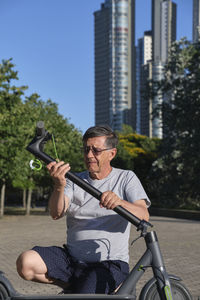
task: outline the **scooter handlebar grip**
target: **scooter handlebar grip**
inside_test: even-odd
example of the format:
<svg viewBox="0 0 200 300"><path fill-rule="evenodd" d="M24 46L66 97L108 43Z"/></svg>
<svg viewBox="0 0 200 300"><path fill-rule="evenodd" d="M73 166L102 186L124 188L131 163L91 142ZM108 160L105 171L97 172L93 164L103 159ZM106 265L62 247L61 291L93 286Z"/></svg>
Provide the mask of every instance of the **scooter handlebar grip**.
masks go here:
<svg viewBox="0 0 200 300"><path fill-rule="evenodd" d="M44 122L42 121L38 121L37 124L36 128L36 132L37 136L41 136L45 134Z"/></svg>

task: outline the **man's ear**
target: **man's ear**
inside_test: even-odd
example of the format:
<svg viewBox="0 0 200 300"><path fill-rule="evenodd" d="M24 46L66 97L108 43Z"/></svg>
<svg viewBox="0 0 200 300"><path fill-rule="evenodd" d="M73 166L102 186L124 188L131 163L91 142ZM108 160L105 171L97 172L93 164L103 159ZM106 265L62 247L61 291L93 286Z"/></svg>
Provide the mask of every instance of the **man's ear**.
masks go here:
<svg viewBox="0 0 200 300"><path fill-rule="evenodd" d="M110 161L116 156L117 152L117 148L113 148L112 150L111 148L110 155Z"/></svg>

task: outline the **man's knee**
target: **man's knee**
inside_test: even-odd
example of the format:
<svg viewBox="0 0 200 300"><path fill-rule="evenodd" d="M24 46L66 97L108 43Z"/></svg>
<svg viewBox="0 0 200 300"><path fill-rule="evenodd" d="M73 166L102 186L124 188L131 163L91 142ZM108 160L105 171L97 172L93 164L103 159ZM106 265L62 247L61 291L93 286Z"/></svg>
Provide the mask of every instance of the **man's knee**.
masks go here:
<svg viewBox="0 0 200 300"><path fill-rule="evenodd" d="M23 279L28 280L34 280L37 272L41 272L41 268L43 267L43 272L45 272L46 271L44 262L43 262L41 258L37 252L32 250L28 250L28 251L23 252L18 258L16 262L17 270L18 273ZM43 263L43 264L41 263L42 261Z"/></svg>

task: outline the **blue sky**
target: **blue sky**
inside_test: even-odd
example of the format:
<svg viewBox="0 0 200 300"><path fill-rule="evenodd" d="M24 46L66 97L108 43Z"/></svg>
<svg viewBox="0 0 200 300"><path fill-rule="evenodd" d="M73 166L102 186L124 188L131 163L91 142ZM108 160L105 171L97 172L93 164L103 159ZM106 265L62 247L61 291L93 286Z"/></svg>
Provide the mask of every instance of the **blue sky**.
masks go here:
<svg viewBox="0 0 200 300"><path fill-rule="evenodd" d="M18 72L19 79L16 86L26 85L30 88L25 92L28 96L35 92L39 94L42 100L50 99L58 105L59 112L79 129L84 132L89 127L94 125L94 19L93 12L100 9L101 4L105 1L97 0L0 0L0 60L12 58ZM192 38L192 0L173 0L178 5L177 12L177 40L184 36L191 40ZM138 38L142 37L144 31L151 29L151 0L136 0L136 44Z"/></svg>

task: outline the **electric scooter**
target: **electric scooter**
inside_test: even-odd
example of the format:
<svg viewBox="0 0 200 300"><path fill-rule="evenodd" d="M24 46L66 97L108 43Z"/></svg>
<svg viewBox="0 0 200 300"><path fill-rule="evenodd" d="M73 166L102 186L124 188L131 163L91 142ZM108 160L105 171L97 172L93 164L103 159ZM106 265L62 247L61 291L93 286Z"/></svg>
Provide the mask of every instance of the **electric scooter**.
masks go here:
<svg viewBox="0 0 200 300"><path fill-rule="evenodd" d="M7 278L0 271L0 300L42 300L53 299L57 300L61 298L75 300L75 299L104 300L108 299L113 300L126 300L124 299L136 300L135 292L137 283L144 273L146 269L151 267L153 272L153 277L144 286L141 290L139 297L136 299L143 300L192 300L192 297L189 291L177 276L168 274L165 267L157 236L155 231L147 231L153 227L151 223L140 219L122 207L118 206L113 210L134 225L144 239L146 246L146 250L117 291L113 295L89 294L74 294L39 296L29 295L31 296L20 295L14 288ZM51 134L45 130L43 121L38 121L36 129L36 135L27 147L27 150L40 160L47 164L56 160L44 152L44 146L46 142L52 138ZM100 200L102 193L70 171L66 175L66 177L97 199Z"/></svg>

